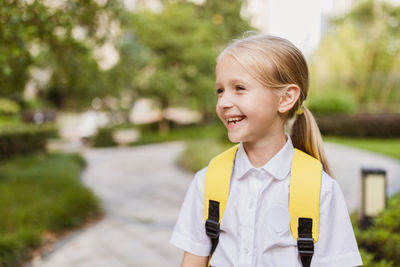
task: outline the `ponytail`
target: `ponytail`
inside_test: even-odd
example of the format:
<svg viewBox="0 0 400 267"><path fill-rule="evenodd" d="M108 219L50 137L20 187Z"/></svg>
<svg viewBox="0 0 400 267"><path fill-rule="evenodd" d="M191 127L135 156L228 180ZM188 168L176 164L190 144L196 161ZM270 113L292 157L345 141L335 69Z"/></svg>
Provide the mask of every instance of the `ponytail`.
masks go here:
<svg viewBox="0 0 400 267"><path fill-rule="evenodd" d="M316 122L312 114L306 107L302 107L304 113L300 115L296 115L295 121L292 127L291 137L294 147L316 158L320 161L325 172L332 176L328 164L326 156L324 151L322 138L320 131Z"/></svg>

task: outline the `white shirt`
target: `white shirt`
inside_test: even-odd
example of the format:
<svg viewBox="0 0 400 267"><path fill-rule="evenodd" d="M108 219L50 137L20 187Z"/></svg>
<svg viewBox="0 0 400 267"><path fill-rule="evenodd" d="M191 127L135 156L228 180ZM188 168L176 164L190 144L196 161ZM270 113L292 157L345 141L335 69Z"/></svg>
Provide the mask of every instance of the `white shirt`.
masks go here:
<svg viewBox="0 0 400 267"><path fill-rule="evenodd" d="M285 267L302 266L298 256L297 243L290 230L290 215L288 209L288 203L291 167L294 150L292 142L289 135L285 146L270 160L260 168L255 168L250 162L241 143L235 158L229 198L221 224L221 231L218 245L210 261L211 266L224 267L232 266L239 267L281 266ZM319 239L315 244L315 251L312 260L311 267L356 266L362 265L362 261L360 256L344 198L338 183L323 171L321 184L320 205ZM188 190L170 241L174 245L197 256L208 256L211 248L211 241L205 233L204 223L204 183L206 167L197 173Z"/></svg>

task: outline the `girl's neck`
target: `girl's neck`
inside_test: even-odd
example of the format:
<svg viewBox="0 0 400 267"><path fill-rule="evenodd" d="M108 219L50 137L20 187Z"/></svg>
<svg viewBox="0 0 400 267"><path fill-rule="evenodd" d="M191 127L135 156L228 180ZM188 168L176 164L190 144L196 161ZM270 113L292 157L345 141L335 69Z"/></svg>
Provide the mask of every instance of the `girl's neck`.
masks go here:
<svg viewBox="0 0 400 267"><path fill-rule="evenodd" d="M250 161L253 166L257 168L261 167L267 163L270 159L282 149L286 142L286 138L285 134L279 134L275 135L263 138L263 139L256 142L243 142L243 146Z"/></svg>

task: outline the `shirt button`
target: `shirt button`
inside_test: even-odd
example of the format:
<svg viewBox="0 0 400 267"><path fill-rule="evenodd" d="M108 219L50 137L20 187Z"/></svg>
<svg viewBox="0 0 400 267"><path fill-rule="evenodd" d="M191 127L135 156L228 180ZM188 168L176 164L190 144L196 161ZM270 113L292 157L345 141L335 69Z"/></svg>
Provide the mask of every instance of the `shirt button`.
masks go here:
<svg viewBox="0 0 400 267"><path fill-rule="evenodd" d="M248 248L244 248L244 252L247 254L250 252Z"/></svg>

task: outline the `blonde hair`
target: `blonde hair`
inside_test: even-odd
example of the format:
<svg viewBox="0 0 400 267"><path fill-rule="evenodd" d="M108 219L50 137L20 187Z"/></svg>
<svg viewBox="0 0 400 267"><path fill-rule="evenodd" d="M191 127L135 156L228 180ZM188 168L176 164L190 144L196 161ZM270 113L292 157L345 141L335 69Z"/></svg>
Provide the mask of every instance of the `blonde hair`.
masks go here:
<svg viewBox="0 0 400 267"><path fill-rule="evenodd" d="M219 60L223 55L228 54L235 58L255 79L266 87L280 91L292 84L296 84L301 90L300 97L293 107L288 113L286 117L286 121L291 118L296 117L291 132L291 138L295 147L318 159L322 164L324 171L331 175L331 174L323 147L322 138L318 127L312 114L303 104L307 97L309 88L309 84L308 69L306 61L302 53L297 47L287 40L279 37L268 35L253 35L246 38L235 41L222 52L218 58Z"/></svg>

